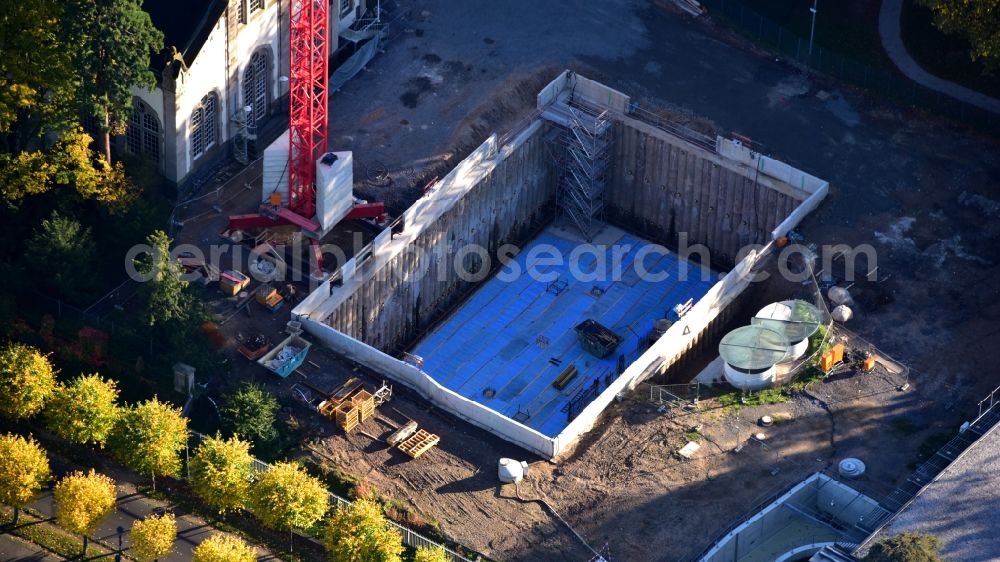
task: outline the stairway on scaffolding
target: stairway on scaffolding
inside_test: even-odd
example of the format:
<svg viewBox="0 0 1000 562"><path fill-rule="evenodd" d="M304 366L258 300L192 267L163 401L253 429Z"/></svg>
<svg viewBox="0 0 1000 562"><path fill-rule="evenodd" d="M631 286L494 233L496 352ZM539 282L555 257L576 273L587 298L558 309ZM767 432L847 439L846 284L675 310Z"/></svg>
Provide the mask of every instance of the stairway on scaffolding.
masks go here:
<svg viewBox="0 0 1000 562"><path fill-rule="evenodd" d="M556 158L561 170L557 203L562 212L569 218L589 242L600 226L599 222L603 217L604 197L609 159L611 126L608 111L600 108L572 101L570 95L564 95L548 106L542 114L544 118L561 127L565 131L557 139L558 148Z"/></svg>

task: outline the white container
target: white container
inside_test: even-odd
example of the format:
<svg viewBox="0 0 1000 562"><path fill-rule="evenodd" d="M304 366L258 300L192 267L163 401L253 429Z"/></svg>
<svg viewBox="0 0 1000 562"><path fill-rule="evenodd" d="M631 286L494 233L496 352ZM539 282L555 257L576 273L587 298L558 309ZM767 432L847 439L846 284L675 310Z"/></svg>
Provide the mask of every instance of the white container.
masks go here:
<svg viewBox="0 0 1000 562"><path fill-rule="evenodd" d="M319 223L322 232L328 231L343 219L351 210L354 204L353 191L353 154L349 151L328 153L336 156L336 160L329 164L324 164L322 156L316 163L316 219Z"/></svg>
<svg viewBox="0 0 1000 562"><path fill-rule="evenodd" d="M755 316L756 318L783 321L789 321L792 317L792 310L796 303L793 299L769 304L761 309ZM793 361L802 357L808 350L809 342L807 338L794 342L790 342L791 348L791 353L786 361Z"/></svg>
<svg viewBox="0 0 1000 562"><path fill-rule="evenodd" d="M262 180L262 192L261 203L270 205L272 192L280 195L282 205L288 205L288 162L290 149L289 144L289 133L287 130L276 139L264 150Z"/></svg>
<svg viewBox="0 0 1000 562"><path fill-rule="evenodd" d="M776 370L776 366L772 366L765 370L757 372L747 372L739 370L724 362L723 372L727 382L736 388L742 390L758 390L773 386L775 380Z"/></svg>
<svg viewBox="0 0 1000 562"><path fill-rule="evenodd" d="M513 483L520 482L527 473L528 467L528 463L524 461L519 462L515 460L507 458L501 458L499 462L498 471L499 480L504 483Z"/></svg>

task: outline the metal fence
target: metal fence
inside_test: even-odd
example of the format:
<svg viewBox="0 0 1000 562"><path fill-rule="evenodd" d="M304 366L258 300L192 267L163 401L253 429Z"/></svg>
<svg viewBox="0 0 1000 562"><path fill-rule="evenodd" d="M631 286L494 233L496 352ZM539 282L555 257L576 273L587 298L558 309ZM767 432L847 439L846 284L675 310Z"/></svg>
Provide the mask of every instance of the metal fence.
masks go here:
<svg viewBox="0 0 1000 562"><path fill-rule="evenodd" d="M465 557L451 549L391 520L386 519L388 523L400 533L404 544L413 548L442 548L452 562L474 562L473 560ZM328 491L331 503L335 509L349 506L352 502L333 493ZM256 474L262 474L271 468L269 464L255 458L253 458L253 469ZM191 439L190 448L196 447L206 436L195 431L189 431ZM311 537L299 533L295 533L306 540L316 540ZM482 559L477 557L477 561Z"/></svg>
<svg viewBox="0 0 1000 562"><path fill-rule="evenodd" d="M699 0L712 16L726 22L756 43L771 48L780 55L812 69L840 80L886 96L908 105L925 109L933 113L945 116L994 134L1000 132L1000 115L978 108L922 86L895 71L878 68L815 44L810 54L809 41L748 7L738 0Z"/></svg>

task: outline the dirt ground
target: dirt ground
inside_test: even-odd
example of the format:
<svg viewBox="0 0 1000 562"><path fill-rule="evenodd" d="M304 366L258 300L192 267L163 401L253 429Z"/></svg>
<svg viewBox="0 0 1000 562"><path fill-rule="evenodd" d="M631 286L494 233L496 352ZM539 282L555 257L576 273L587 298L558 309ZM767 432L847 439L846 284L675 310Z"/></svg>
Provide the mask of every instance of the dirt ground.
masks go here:
<svg viewBox="0 0 1000 562"><path fill-rule="evenodd" d="M893 374L838 376L783 404L736 410L704 398L693 411L660 408L644 386L611 407L571 455L556 464L533 459L523 451L443 413L399 386L390 406L349 436L303 408L292 413L312 437L303 455L369 481L388 496L410 502L457 541L499 560L587 560L594 554L534 498L543 498L595 549L610 553L610 560L689 560L736 520L776 492L851 455L868 464L867 475L855 484L875 498L888 493L907 473L924 438L954 428L975 411L975 401L998 384L997 369L978 351L998 343L997 269L1000 204L1000 148L994 140L805 75L784 62L762 55L705 19L696 21L634 1L549 3L518 0L503 3L415 0L408 8L403 35L331 100L333 146L355 151L355 188L358 195L386 201L393 213L405 208L429 180L443 175L490 132L514 129L530 115L537 90L567 65L704 130L737 131L754 139L771 155L832 182L830 197L799 229L807 243L873 244L879 255L877 281L855 285L856 317L847 326L910 367L907 392L895 390L902 382ZM236 356L230 378L255 378L288 395L296 381L331 389L354 373L377 385L380 379L315 348L306 367L284 381ZM259 196L251 182L261 173L253 167L231 181L220 201L199 203L202 209L220 208L190 221L178 232L178 240L203 245L216 242L229 213L252 211ZM408 418L442 437L441 445L415 461L377 441ZM279 340L289 307L272 316L253 304L222 325L226 337L259 332ZM496 484L497 460L503 456L532 461L529 478L518 490ZM371 227L351 222L333 234L343 245L371 236ZM699 425L702 447L691 461L681 460L674 453ZM764 413L792 420L763 430L754 424ZM232 314L234 303L218 296L213 304L223 318ZM767 434L763 443L747 438L758 430Z"/></svg>

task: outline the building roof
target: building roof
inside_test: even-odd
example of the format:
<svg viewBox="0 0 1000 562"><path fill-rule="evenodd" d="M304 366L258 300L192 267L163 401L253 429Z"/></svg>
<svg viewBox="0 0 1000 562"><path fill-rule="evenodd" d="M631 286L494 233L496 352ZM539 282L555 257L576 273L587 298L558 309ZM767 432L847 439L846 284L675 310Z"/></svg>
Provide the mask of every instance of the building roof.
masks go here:
<svg viewBox="0 0 1000 562"><path fill-rule="evenodd" d="M886 536L904 532L927 533L937 536L944 544L941 554L951 562L980 561L1000 554L1000 533L995 532L1000 526L1000 511L996 507L1000 502L1000 425L994 427L973 444L914 499L912 503L896 515L885 531Z"/></svg>
<svg viewBox="0 0 1000 562"><path fill-rule="evenodd" d="M154 25L165 34L164 43L168 53L173 46L183 57L186 65L191 65L207 39L212 28L225 11L227 4L226 0L143 0L143 7L149 14Z"/></svg>

